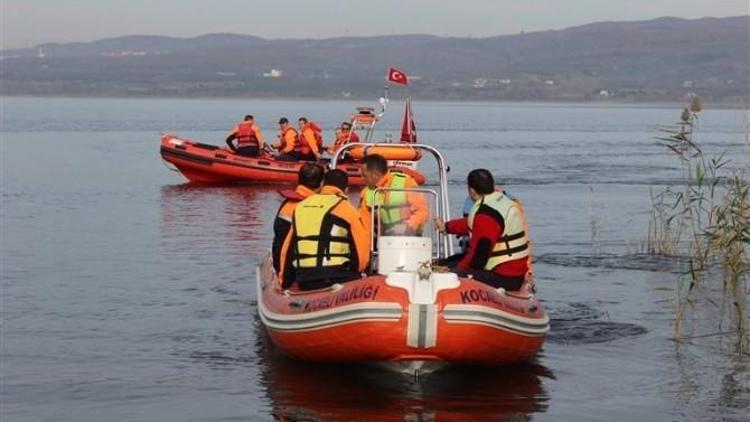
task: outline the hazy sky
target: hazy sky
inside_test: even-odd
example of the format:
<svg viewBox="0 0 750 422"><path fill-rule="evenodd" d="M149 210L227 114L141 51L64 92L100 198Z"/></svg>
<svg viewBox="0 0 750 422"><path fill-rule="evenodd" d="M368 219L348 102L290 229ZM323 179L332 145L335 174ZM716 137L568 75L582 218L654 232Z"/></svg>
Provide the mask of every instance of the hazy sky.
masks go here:
<svg viewBox="0 0 750 422"><path fill-rule="evenodd" d="M256 35L266 38L316 38L406 33L423 33L441 35L481 37L539 30L556 29L604 20L642 20L665 16L692 18L708 16L719 17L749 14L748 0L459 0L455 1L435 0L192 0L0 0L0 48L26 47L45 42L89 41L101 38L134 34L153 34L186 37L215 32L232 32Z"/></svg>

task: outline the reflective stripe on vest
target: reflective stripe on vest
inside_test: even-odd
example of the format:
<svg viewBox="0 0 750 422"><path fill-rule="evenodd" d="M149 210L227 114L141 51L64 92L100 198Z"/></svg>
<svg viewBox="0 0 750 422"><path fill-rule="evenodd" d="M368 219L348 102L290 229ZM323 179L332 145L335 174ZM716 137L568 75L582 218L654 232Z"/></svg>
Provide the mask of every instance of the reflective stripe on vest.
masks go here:
<svg viewBox="0 0 750 422"><path fill-rule="evenodd" d="M485 270L490 271L500 264L508 261L515 260L529 256L529 244L528 237L525 231L525 222L523 212L519 203L510 199L501 192L496 192L486 195L480 200L474 203L468 217L468 227L471 232L475 216L481 205L487 206L498 212L502 217L503 233L496 243L484 268Z"/></svg>
<svg viewBox="0 0 750 422"><path fill-rule="evenodd" d="M390 191L380 191L377 199L376 196L376 189L370 189L365 187L365 196L368 206L376 212L381 223L385 225L393 225L402 222L408 213L407 192L402 190ZM406 186L407 176L400 173L394 172L390 185L383 188L388 189L405 189Z"/></svg>
<svg viewBox="0 0 750 422"><path fill-rule="evenodd" d="M258 141L255 135L254 126L253 122L242 121L238 126L236 135L237 139L238 147L246 147L253 146L258 147L259 145Z"/></svg>
<svg viewBox="0 0 750 422"><path fill-rule="evenodd" d="M294 213L293 221L295 233L294 240L294 256L293 267L300 269L304 269L337 266L341 266L349 263L352 249L349 228L338 224L336 218L332 215L332 211L344 198L337 195L326 195L316 194L298 203Z"/></svg>

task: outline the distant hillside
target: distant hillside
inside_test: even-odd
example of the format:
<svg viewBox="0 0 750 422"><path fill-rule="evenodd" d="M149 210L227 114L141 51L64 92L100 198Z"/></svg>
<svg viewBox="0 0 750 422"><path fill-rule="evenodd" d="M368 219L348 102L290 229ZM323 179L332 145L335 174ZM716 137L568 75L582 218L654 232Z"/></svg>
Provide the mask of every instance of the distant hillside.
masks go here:
<svg viewBox="0 0 750 422"><path fill-rule="evenodd" d="M156 36L128 36L86 43L44 44L34 48L1 51L2 91L4 95L66 95L221 96L370 97L379 93L387 66L395 65L412 75L411 92L422 98L524 100L597 100L652 101L679 100L693 91L712 101L750 101L749 16L690 20L666 18L640 22L603 22L560 30L486 38L448 38L425 35L406 35L314 40L270 40L239 34L211 34L187 39Z"/></svg>

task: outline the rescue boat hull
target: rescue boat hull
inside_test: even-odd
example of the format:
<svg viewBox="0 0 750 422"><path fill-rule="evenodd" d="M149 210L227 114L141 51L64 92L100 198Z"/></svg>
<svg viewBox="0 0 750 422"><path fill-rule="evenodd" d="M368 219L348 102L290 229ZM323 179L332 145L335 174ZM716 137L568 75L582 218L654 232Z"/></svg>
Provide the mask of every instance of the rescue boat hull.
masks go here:
<svg viewBox="0 0 750 422"><path fill-rule="evenodd" d="M177 170L191 182L196 183L268 183L297 184L298 171L305 162L295 161L280 161L271 156L249 157L240 156L225 148L184 140L172 135L162 135L160 153L163 160L175 166ZM349 184L353 186L361 186L365 184L360 172L361 165L356 163L341 163L336 167L348 173L349 179ZM395 169L411 175L419 184L425 183L425 177L421 173L409 168L396 167Z"/></svg>
<svg viewBox="0 0 750 422"><path fill-rule="evenodd" d="M550 323L541 304L532 294L512 295L470 279L460 279L455 288L444 289L437 292L433 303L413 303L408 291L391 283L386 276L374 275L323 290L308 292L293 292L280 290L269 257L257 270L259 314L271 340L284 352L299 359L326 362L364 362L383 363L402 372L428 371L450 364L502 365L528 361L541 349Z"/></svg>

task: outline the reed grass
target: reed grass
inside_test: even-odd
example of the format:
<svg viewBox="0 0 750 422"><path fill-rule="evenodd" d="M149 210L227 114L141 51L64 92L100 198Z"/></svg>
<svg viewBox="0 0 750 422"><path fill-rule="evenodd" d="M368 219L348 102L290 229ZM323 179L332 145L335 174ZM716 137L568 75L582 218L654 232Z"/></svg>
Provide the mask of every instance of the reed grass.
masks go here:
<svg viewBox="0 0 750 422"><path fill-rule="evenodd" d="M700 111L704 108L700 98L694 96L689 105L682 110L679 123L659 128L661 134L656 138L679 163L680 185L675 189L667 188L657 194L650 190L651 206L648 230L647 251L651 254L686 257L689 270L678 279L674 301L674 338L681 339L688 313L700 305L694 294L706 280L722 280L719 328L726 315L737 335L740 354L748 348L748 327L746 307L750 269L748 254L750 247L750 179L745 171L728 171L730 161L724 153L708 157L696 139ZM747 126L748 147L750 152L750 126ZM714 268L720 268L720 276L715 276Z"/></svg>

